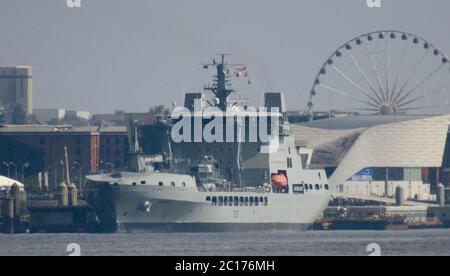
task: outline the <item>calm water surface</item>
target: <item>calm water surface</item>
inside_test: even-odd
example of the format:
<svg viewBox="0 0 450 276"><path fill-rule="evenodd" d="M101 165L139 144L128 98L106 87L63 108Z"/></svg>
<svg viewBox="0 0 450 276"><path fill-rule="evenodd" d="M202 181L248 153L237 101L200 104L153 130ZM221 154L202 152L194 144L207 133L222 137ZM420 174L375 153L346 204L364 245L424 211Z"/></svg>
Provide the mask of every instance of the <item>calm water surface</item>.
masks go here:
<svg viewBox="0 0 450 276"><path fill-rule="evenodd" d="M422 230L420 231L348 231L326 232L308 232L298 233L288 232L238 233L152 234L121 234L99 235L81 234L35 235L0 235L0 255L67 255L66 248L69 243L78 243L81 247L81 255L143 255L148 256L161 255L202 256L217 255L248 256L321 255L369 255L366 251L368 244L377 243L381 246L381 255L450 255L450 230Z"/></svg>

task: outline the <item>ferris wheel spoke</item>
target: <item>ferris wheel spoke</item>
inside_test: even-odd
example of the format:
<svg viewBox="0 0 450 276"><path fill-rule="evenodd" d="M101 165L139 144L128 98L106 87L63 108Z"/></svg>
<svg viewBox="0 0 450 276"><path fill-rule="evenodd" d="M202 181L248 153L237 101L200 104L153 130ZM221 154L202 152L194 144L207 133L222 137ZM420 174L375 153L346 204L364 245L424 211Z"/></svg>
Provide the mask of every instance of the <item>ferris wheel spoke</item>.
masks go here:
<svg viewBox="0 0 450 276"><path fill-rule="evenodd" d="M416 102L424 98L426 98L434 94L436 94L442 91L446 91L445 90L444 86L441 86L441 87L433 91L426 93L423 94L425 95L418 96L413 99L410 100L404 103L397 105L397 108L401 108L408 105Z"/></svg>
<svg viewBox="0 0 450 276"><path fill-rule="evenodd" d="M386 100L387 100L391 97L389 87L390 85L389 80L389 76L390 58L390 40L386 34L386 53L385 51L386 59L386 64L385 69L386 67L385 73L386 77L385 78L386 84L385 82L386 90L385 89L386 96Z"/></svg>
<svg viewBox="0 0 450 276"><path fill-rule="evenodd" d="M332 87L325 84L318 84L322 87L326 89L330 90L334 92L336 92L342 95L350 98L354 100L359 102L360 103L365 104L371 106L375 108L379 108L380 107L370 102L362 100L358 98L353 96L348 93Z"/></svg>
<svg viewBox="0 0 450 276"><path fill-rule="evenodd" d="M374 70L378 85L380 93L381 93L383 102L385 101L382 85L381 79L378 73L377 63L376 63L373 50L372 49L369 44L368 46L367 44L367 48L369 52L371 64L372 64L373 70Z"/></svg>
<svg viewBox="0 0 450 276"><path fill-rule="evenodd" d="M443 64L440 66L425 78L421 81L412 89L407 92L402 98L395 102L397 103L394 104L400 104L405 100L413 93L418 89L431 78L441 70L445 67L446 64Z"/></svg>
<svg viewBox="0 0 450 276"><path fill-rule="evenodd" d="M404 91L416 73L417 71L421 66L429 52L430 51L425 51L425 53L423 54L418 62L415 66L412 72L409 76L405 82L402 86L398 93L397 92L395 99L394 97L393 103L396 103L401 96L403 96Z"/></svg>
<svg viewBox="0 0 450 276"><path fill-rule="evenodd" d="M396 92L399 80L400 77L402 73L404 68L406 55L408 51L408 49L406 46L403 52L402 60L401 61L401 65L394 82L394 85L392 91L391 97L392 98L388 99L390 103L393 103L393 101L396 96L397 92Z"/></svg>
<svg viewBox="0 0 450 276"><path fill-rule="evenodd" d="M381 97L378 94L372 82L368 77L366 72L364 71L360 65L356 60L354 56L349 51L348 53L353 63L357 68L358 70L367 82L369 86L373 93L372 94L377 98L378 102L383 102Z"/></svg>
<svg viewBox="0 0 450 276"><path fill-rule="evenodd" d="M333 65L331 65L332 68L342 76L350 83L359 90L367 97L377 105L380 106L381 104L379 101L372 96L371 96L369 92L368 92L359 85L353 80L349 77L343 72L340 69Z"/></svg>

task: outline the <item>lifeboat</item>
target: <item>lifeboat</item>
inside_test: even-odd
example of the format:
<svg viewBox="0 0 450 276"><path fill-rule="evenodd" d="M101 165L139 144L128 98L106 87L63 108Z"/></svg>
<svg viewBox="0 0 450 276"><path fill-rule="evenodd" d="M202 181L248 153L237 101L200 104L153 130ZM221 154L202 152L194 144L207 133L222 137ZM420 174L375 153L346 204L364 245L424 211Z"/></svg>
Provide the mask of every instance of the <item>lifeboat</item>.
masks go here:
<svg viewBox="0 0 450 276"><path fill-rule="evenodd" d="M287 187L288 185L288 180L286 176L282 174L272 175L272 181L273 185L277 186L278 187Z"/></svg>

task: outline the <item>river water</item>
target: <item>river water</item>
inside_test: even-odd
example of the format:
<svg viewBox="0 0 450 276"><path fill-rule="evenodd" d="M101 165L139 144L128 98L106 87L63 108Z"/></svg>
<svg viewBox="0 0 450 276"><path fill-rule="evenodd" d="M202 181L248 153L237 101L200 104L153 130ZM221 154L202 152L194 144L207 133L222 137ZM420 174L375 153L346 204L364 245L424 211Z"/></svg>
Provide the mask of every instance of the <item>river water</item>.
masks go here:
<svg viewBox="0 0 450 276"><path fill-rule="evenodd" d="M319 256L368 255L367 248L369 244L375 243L379 245L382 255L450 255L450 230L419 230L415 231L357 231L301 232L226 233L136 234L55 234L21 235L0 235L0 255L58 255L56 256L67 255L67 245L74 243L79 244L81 256L98 255L133 255L156 256L162 255L193 256L229 255L234 256L279 256L294 255L298 256L309 255Z"/></svg>

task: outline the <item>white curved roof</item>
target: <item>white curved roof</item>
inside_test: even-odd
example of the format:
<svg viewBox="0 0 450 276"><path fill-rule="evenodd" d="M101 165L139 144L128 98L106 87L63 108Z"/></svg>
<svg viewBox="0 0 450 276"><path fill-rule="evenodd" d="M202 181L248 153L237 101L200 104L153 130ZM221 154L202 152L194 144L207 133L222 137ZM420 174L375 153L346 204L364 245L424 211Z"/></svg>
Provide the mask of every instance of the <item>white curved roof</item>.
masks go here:
<svg viewBox="0 0 450 276"><path fill-rule="evenodd" d="M24 187L24 185L18 181L11 179L7 177L3 176L0 175L0 189L10 188L14 183L17 183L19 186Z"/></svg>
<svg viewBox="0 0 450 276"><path fill-rule="evenodd" d="M436 117L441 115L400 115L390 116L368 115L359 115L355 116L341 117L318 120L311 122L301 123L300 125L311 128L327 130L348 130L366 128L374 127L379 125L383 125L403 122L423 119Z"/></svg>
<svg viewBox="0 0 450 276"><path fill-rule="evenodd" d="M350 177L365 168L374 167L403 167L408 168L441 167L443 159L449 124L450 115L442 116L413 116L394 118L390 117L372 118L351 118L348 122L343 119L330 121L318 122L308 127L304 125L294 126L293 130L296 135L297 143L306 145L314 149L313 162L321 166L337 167L329 180L331 184L342 184Z"/></svg>

